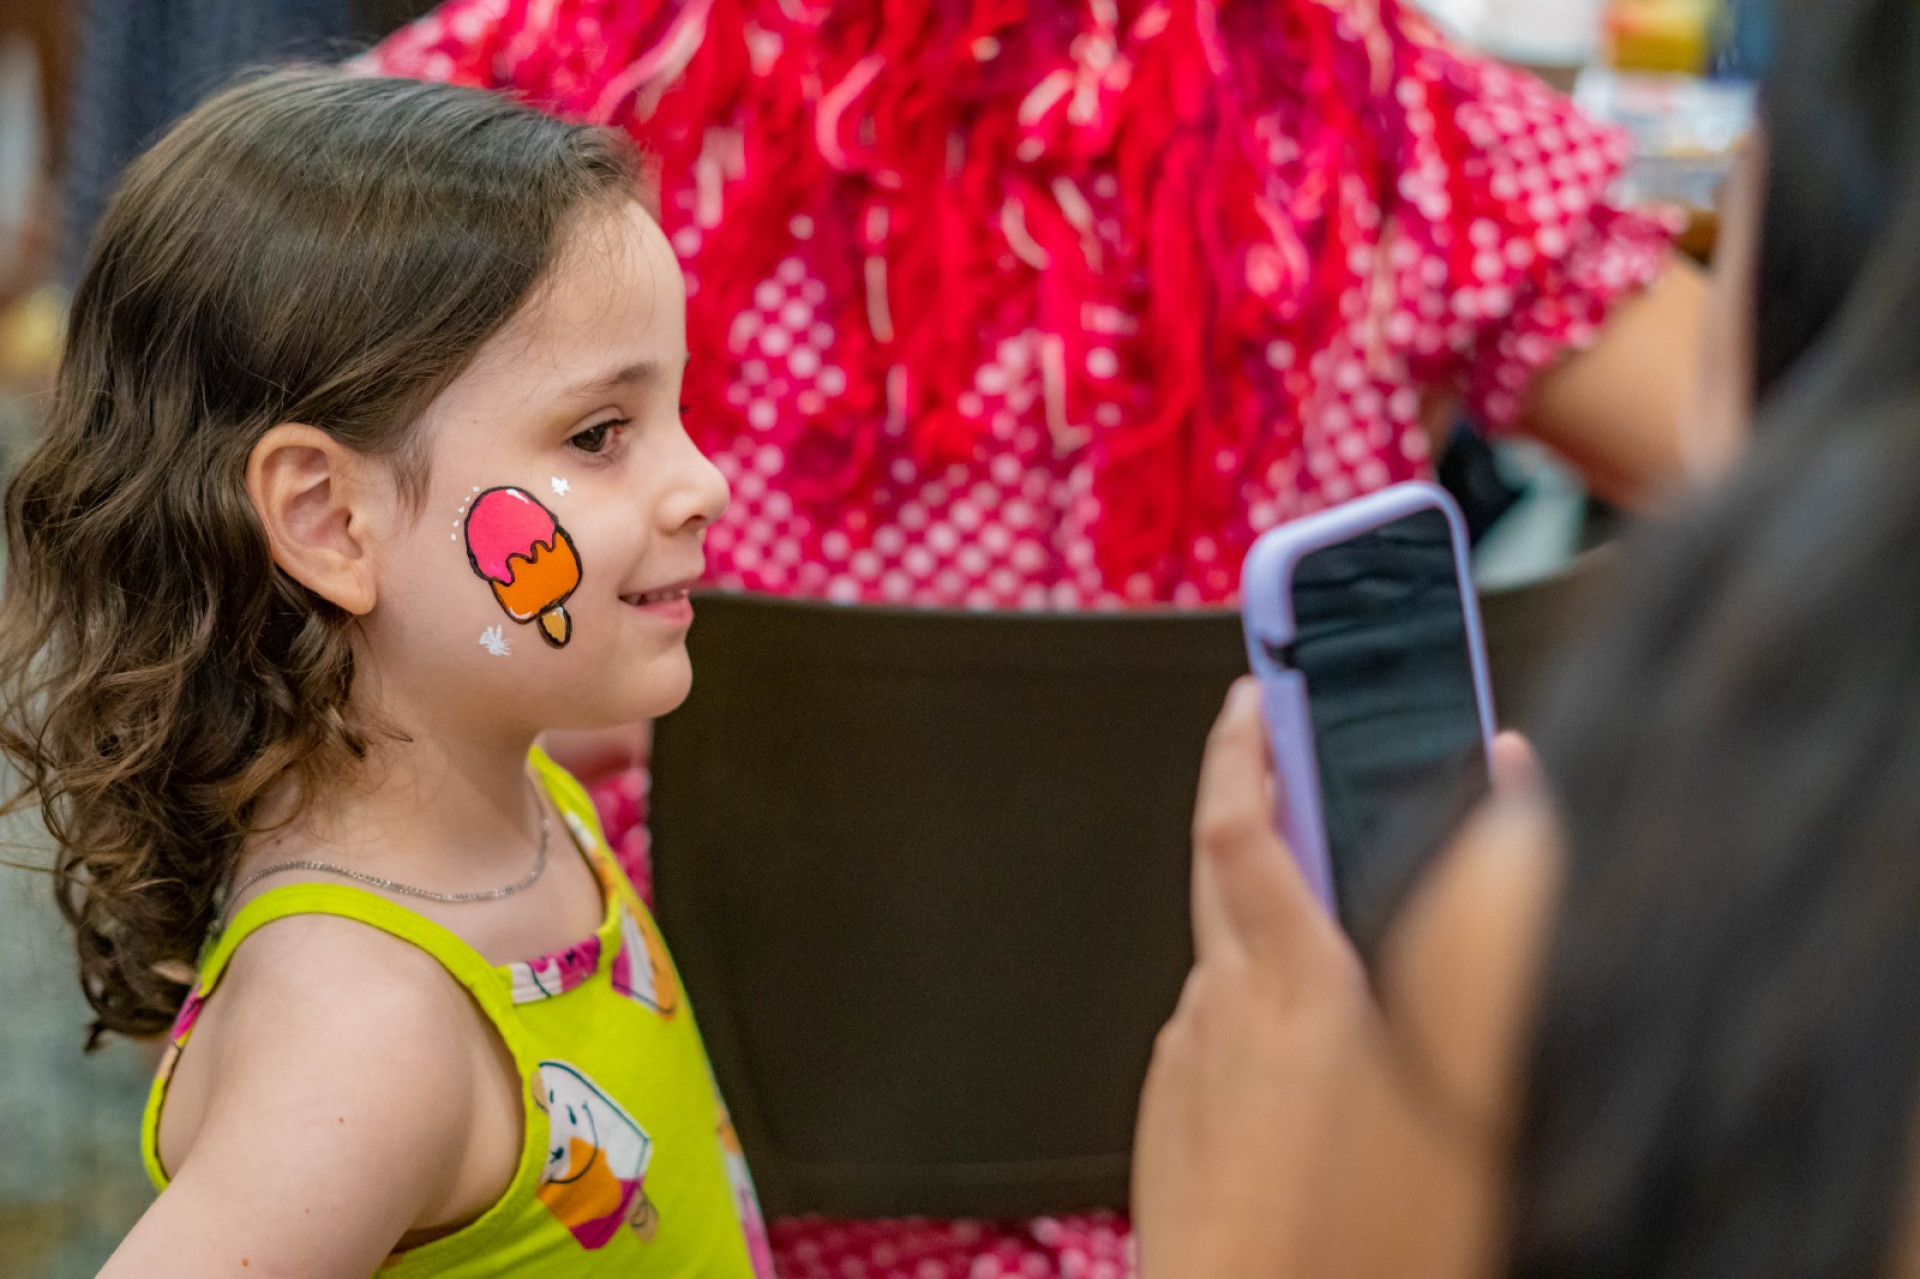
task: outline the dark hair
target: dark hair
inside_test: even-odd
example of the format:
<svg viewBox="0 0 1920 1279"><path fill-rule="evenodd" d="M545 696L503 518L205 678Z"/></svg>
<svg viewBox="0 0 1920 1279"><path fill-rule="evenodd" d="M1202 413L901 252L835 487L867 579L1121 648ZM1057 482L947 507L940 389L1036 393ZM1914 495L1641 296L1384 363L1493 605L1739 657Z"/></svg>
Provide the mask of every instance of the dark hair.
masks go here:
<svg viewBox="0 0 1920 1279"><path fill-rule="evenodd" d="M1847 341L1836 324L1858 285L1873 285L1868 261L1887 252L1895 218L1916 216L1907 200L1920 136L1920 33L1910 6L1869 0L1748 0L1773 7L1781 36L1775 47L1781 60L1770 72L1762 91L1768 175L1758 266L1754 383L1759 401L1785 386L1811 353L1847 347L1857 359L1869 346ZM1891 319L1901 329L1873 347L1889 355L1920 348L1920 322L1903 294ZM1886 282L1903 290L1913 279L1904 275ZM1904 384L1905 370L1890 369L1896 386Z"/></svg>
<svg viewBox="0 0 1920 1279"><path fill-rule="evenodd" d="M1572 667L1540 742L1560 800L1569 850L1563 902L1541 995L1516 1167L1512 1270L1517 1276L1831 1279L1887 1273L1910 1200L1920 1062L1920 312L1919 11L1909 0L1806 0L1783 11L1782 57L1765 100L1773 160L1761 291L1762 357L1804 347L1766 404L1754 454L1740 472L1676 526L1648 536L1611 622ZM1829 236L1831 256L1794 265L1788 249Z"/></svg>
<svg viewBox="0 0 1920 1279"><path fill-rule="evenodd" d="M263 76L211 98L132 165L108 208L77 294L46 435L6 491L8 579L0 613L0 745L23 778L14 806L37 805L54 842L58 904L76 931L82 984L102 1030L141 1034L163 1030L178 1007L220 891L267 795L289 778L302 802L361 759L377 731L352 704L351 618L278 572L243 485L247 458L260 436L280 421L312 423L358 451L389 456L416 492L423 468L408 446L414 419L512 316L547 270L568 226L586 207L640 197L637 162L623 135L560 121L481 91L304 69Z"/></svg>

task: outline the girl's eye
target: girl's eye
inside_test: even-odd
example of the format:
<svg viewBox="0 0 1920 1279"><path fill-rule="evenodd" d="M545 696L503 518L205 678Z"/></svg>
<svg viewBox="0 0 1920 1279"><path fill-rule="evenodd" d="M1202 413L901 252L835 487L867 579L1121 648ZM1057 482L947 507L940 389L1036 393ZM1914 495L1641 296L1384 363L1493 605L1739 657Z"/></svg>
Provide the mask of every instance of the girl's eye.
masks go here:
<svg viewBox="0 0 1920 1279"><path fill-rule="evenodd" d="M598 423L572 436L569 441L573 447L585 453L592 454L602 453L608 446L611 434L614 430L626 424L625 418Z"/></svg>

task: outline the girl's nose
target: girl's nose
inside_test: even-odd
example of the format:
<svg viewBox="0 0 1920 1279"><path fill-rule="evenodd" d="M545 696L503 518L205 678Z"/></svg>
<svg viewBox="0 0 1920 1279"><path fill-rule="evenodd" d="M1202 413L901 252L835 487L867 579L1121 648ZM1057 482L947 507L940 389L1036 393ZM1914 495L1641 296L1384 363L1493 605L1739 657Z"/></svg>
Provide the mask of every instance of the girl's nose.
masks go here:
<svg viewBox="0 0 1920 1279"><path fill-rule="evenodd" d="M730 490L726 478L682 429L673 449L671 459L672 477L662 511L662 523L666 531L703 528L715 522L725 511L730 500Z"/></svg>

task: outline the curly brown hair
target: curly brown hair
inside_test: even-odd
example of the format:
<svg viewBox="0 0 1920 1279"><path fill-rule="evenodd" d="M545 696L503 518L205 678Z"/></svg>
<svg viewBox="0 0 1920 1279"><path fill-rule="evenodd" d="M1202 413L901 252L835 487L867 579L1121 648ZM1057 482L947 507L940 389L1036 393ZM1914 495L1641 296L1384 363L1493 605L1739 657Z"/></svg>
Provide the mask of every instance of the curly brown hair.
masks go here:
<svg viewBox="0 0 1920 1279"><path fill-rule="evenodd" d="M10 809L37 808L53 841L57 903L76 933L81 982L96 1016L89 1045L107 1031L143 1036L165 1030L181 1003L223 887L271 792L308 799L363 760L378 731L354 706L349 616L278 571L243 481L251 448L276 423L311 423L357 451L388 457L416 493L424 474L410 431L419 414L509 319L546 273L570 222L588 208L642 197L641 165L623 134L559 120L478 90L294 68L230 88L204 103L130 167L106 213L77 293L46 434L6 490L7 584L0 606L0 746L21 774Z"/></svg>

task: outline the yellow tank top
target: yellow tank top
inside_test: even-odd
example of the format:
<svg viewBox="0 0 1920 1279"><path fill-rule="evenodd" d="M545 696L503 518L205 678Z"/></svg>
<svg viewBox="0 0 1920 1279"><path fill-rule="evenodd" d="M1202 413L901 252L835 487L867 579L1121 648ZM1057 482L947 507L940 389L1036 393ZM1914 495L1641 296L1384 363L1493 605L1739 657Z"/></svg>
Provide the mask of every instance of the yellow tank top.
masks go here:
<svg viewBox="0 0 1920 1279"><path fill-rule="evenodd" d="M444 927L375 894L345 885L296 883L251 900L207 946L195 987L181 1010L147 1104L142 1133L143 1157L157 1188L168 1184L156 1146L159 1120L173 1068L198 1016L240 944L267 923L298 914L334 914L380 929L429 953L468 990L500 1035L525 1082L524 1143L511 1185L488 1211L456 1233L388 1257L380 1279L509 1275L518 1277L695 1276L725 1279L773 1279L773 1267L754 1191L677 975L653 919L608 849L589 798L571 777L536 750L533 766L600 881L607 909L596 932L562 953L497 967Z"/></svg>

